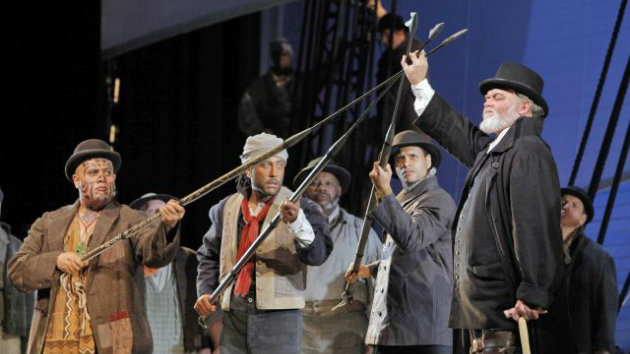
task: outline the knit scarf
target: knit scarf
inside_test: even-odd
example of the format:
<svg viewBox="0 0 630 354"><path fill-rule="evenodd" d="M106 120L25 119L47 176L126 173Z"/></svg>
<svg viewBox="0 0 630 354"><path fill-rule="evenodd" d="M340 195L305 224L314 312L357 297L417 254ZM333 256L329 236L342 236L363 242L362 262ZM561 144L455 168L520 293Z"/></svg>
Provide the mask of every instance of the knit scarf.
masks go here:
<svg viewBox="0 0 630 354"><path fill-rule="evenodd" d="M243 198L241 205L242 214L246 224L241 233L239 246L237 252L237 261L241 259L241 258L253 243L258 236L259 232L259 224L260 220L264 220L269 210L273 200L273 198L268 201L260 212L256 216L251 216L247 198ZM252 283L254 271L254 260L249 260L240 272L236 282L235 294L243 297L247 294Z"/></svg>

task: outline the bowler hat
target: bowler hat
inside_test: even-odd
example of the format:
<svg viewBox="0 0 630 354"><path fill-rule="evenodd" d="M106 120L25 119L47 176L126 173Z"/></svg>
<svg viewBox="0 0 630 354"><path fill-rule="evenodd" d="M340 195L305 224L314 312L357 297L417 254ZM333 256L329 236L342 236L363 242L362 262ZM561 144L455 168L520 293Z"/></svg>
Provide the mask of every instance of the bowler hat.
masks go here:
<svg viewBox="0 0 630 354"><path fill-rule="evenodd" d="M99 139L89 139L84 141L83 141L77 145L72 155L68 159L65 165L65 173L68 180L72 181L72 176L77 168L83 161L94 158L104 158L110 160L112 163L114 168L114 172L117 173L121 164L121 157L119 153L111 150L109 144Z"/></svg>
<svg viewBox="0 0 630 354"><path fill-rule="evenodd" d="M439 167L441 160L441 154L439 150L435 145L431 143L429 139L415 131L411 130L406 130L396 134L393 141L392 150L391 156L393 157L399 152L402 147L409 146L417 146L421 148L427 152L431 155L432 167Z"/></svg>
<svg viewBox="0 0 630 354"><path fill-rule="evenodd" d="M166 194L146 193L139 198L131 202L129 205L131 208L139 210L148 202L152 200L160 200L166 203L170 200L173 199L177 200L179 198Z"/></svg>
<svg viewBox="0 0 630 354"><path fill-rule="evenodd" d="M481 93L485 95L488 91L495 88L510 89L529 97L532 101L541 107L544 110L543 117L548 115L548 106L542 94L544 83L543 79L535 72L529 68L519 63L509 62L504 62L499 68L494 78L487 79L480 82L479 87Z"/></svg>
<svg viewBox="0 0 630 354"><path fill-rule="evenodd" d="M322 171L332 173L339 181L340 185L342 189L342 193L345 193L349 186L350 185L351 175L348 170L338 165L332 161L329 161ZM321 156L310 161L295 177L293 182L295 187L297 188L314 168L321 159Z"/></svg>
<svg viewBox="0 0 630 354"><path fill-rule="evenodd" d="M594 208L591 199L588 195L586 191L581 188L574 186L568 186L561 189L561 195L571 195L580 199L584 206L584 210L587 215L587 219L586 223L590 222L593 218L594 214Z"/></svg>
<svg viewBox="0 0 630 354"><path fill-rule="evenodd" d="M382 32L385 30L389 30L393 29L395 31L399 30L403 30L408 31L408 27L405 24L405 22L402 17L396 14L388 13L379 20L378 25L378 29L377 27L378 32Z"/></svg>

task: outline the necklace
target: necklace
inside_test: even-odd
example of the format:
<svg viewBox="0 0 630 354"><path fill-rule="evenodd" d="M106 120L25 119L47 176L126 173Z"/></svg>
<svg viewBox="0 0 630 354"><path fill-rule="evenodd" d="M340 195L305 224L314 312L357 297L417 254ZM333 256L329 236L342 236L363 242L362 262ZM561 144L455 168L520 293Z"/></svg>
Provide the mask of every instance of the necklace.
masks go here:
<svg viewBox="0 0 630 354"><path fill-rule="evenodd" d="M88 237L88 232L91 226L95 223L98 218L99 214L97 212L90 222L86 224L83 220L82 216L77 212L78 217L80 225L80 241L75 251L77 254L81 256L85 254L87 249L87 243L86 241Z"/></svg>

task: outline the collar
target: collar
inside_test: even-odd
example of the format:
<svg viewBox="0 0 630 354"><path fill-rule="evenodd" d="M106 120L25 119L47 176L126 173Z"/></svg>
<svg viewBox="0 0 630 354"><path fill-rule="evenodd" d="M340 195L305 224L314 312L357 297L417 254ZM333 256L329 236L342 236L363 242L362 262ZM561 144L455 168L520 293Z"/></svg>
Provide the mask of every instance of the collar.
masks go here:
<svg viewBox="0 0 630 354"><path fill-rule="evenodd" d="M491 142L488 147L487 153L491 153L490 152L496 145L498 145L503 138L507 133L509 131L510 127L508 127L501 132L494 141Z"/></svg>
<svg viewBox="0 0 630 354"><path fill-rule="evenodd" d="M570 264L572 259L571 255L572 245L576 243L575 241L579 239L582 234L584 230L583 226L580 226L570 233L564 241L563 239L563 244L564 264Z"/></svg>
<svg viewBox="0 0 630 354"><path fill-rule="evenodd" d="M0 221L0 228L3 229L9 236L11 233L11 229L10 225L4 222Z"/></svg>
<svg viewBox="0 0 630 354"><path fill-rule="evenodd" d="M490 153L502 153L511 148L512 148L516 140L522 137L534 135L539 137L542 131L544 119L541 117L519 117L512 126L507 129L507 132L489 152Z"/></svg>
<svg viewBox="0 0 630 354"><path fill-rule="evenodd" d="M340 214L340 208L338 204L337 204L331 214L327 216L327 220L329 224L333 224L336 220Z"/></svg>
<svg viewBox="0 0 630 354"><path fill-rule="evenodd" d="M424 193L429 190L439 188L439 186L436 175L430 175L408 188L403 190L398 194L396 198L402 203L414 198Z"/></svg>

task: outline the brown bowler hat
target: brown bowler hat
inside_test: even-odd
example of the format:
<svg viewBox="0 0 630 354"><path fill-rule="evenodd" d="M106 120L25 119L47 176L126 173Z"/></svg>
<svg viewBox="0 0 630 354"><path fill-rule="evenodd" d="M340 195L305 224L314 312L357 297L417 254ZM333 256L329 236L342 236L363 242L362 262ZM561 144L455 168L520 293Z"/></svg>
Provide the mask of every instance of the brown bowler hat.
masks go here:
<svg viewBox="0 0 630 354"><path fill-rule="evenodd" d="M429 139L415 131L411 130L406 130L396 134L393 141L390 160L391 158L392 160L402 147L409 146L416 146L421 148L431 155L432 167L439 167L441 160L441 154L439 150L435 145L431 143Z"/></svg>
<svg viewBox="0 0 630 354"><path fill-rule="evenodd" d="M547 116L549 109L547 103L542 94L544 83L543 79L535 72L529 68L519 63L509 62L504 62L499 68L494 78L483 80L479 85L480 92L484 95L490 90L495 88L506 89L510 89L525 95L544 110L543 117Z"/></svg>
<svg viewBox="0 0 630 354"><path fill-rule="evenodd" d="M110 150L110 146L106 142L99 139L89 139L79 143L76 147L72 155L68 159L65 165L65 173L68 180L72 182L72 176L79 165L84 161L93 158L104 158L110 160L112 163L114 168L114 172L117 173L121 164L121 157L119 153Z"/></svg>

